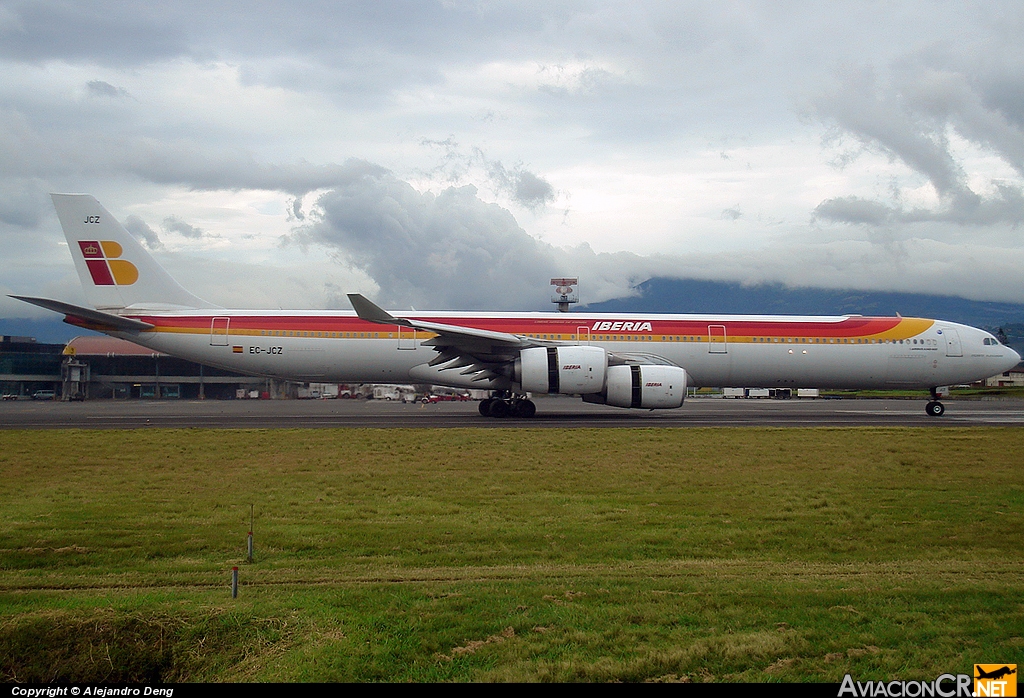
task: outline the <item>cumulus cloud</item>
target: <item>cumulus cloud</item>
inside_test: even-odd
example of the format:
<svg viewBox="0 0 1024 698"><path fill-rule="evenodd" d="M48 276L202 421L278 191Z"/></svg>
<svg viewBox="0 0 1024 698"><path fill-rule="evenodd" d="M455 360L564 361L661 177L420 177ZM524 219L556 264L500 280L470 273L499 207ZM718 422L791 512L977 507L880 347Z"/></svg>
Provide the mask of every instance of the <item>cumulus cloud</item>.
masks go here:
<svg viewBox="0 0 1024 698"><path fill-rule="evenodd" d="M475 170L482 171L484 179L495 192L507 198L510 202L534 211L554 201L556 194L554 187L543 177L527 169L521 162L507 168L500 160L489 158L482 148L474 147L465 153L453 136L441 140L421 139L421 144L440 151L441 155L439 162L429 174L431 178L449 185L459 185L471 179Z"/></svg>
<svg viewBox="0 0 1024 698"><path fill-rule="evenodd" d="M158 249L163 247L158 235L143 219L136 215L132 214L127 217L123 224L126 230L135 237L140 240L150 249Z"/></svg>
<svg viewBox="0 0 1024 698"><path fill-rule="evenodd" d="M961 295L978 299L1023 300L1018 289L1012 289L1024 260L1024 252L980 242L968 244L943 242L918 234L924 232L936 239L950 235L950 221L919 221L901 238L772 243L755 251L710 254L640 255L629 252L598 253L585 244L567 248L551 246L525 233L508 209L482 201L473 186L451 187L438 194L420 191L391 174L369 175L328 190L317 198L306 221L289 236L289 243L322 246L375 281L378 301L392 308L483 309L541 309L549 307L549 278L565 275L580 277L584 303L631 295L638 284L654 276L738 281L745 284L778 283L796 287L865 288ZM860 200L839 200L820 206L819 215L873 223L886 221L893 213L884 207ZM993 295L995 286L1013 290ZM680 310L686 310L686 299L680 299Z"/></svg>
<svg viewBox="0 0 1024 698"><path fill-rule="evenodd" d="M497 190L510 196L512 200L526 208L535 209L555 200L555 193L551 184L539 176L525 169L519 164L510 169L506 169L500 162L487 162L490 179L496 186Z"/></svg>
<svg viewBox="0 0 1024 698"><path fill-rule="evenodd" d="M88 81L86 86L89 94L95 97L110 98L114 99L130 96L127 90L113 85L104 81L98 80Z"/></svg>
<svg viewBox="0 0 1024 698"><path fill-rule="evenodd" d="M739 205L735 205L737 206L730 207L723 210L721 216L723 219L730 220L734 221L740 219L743 215Z"/></svg>
<svg viewBox="0 0 1024 698"><path fill-rule="evenodd" d="M164 219L163 224L165 231L178 233L184 237L191 239L201 239L205 234L203 230L188 223L175 216L170 216Z"/></svg>

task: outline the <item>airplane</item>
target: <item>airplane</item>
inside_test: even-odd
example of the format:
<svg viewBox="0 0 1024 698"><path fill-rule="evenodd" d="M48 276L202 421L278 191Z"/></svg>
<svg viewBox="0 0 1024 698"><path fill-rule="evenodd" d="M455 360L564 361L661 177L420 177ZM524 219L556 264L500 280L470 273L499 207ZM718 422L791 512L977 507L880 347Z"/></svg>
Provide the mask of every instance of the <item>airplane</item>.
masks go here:
<svg viewBox="0 0 1024 698"><path fill-rule="evenodd" d="M993 679L997 680L1016 673L1016 668L1011 669L1007 664L990 672L986 672L977 665L975 667L977 674L976 679Z"/></svg>
<svg viewBox="0 0 1024 698"><path fill-rule="evenodd" d="M492 396L479 404L483 416L530 418L537 412L531 394L573 394L588 402L625 408L669 409L682 407L688 386L816 387L830 389L929 389L926 414L938 417L946 411L937 394L941 387L980 380L1011 369L1021 357L986 331L953 322L912 317L818 316L550 313L414 312L390 313L359 294L348 294L354 311L228 310L204 301L181 287L94 197L84 194L51 194L90 308L50 299L24 296L12 297L65 315L65 322L122 338L167 354L238 372L305 382L416 383L490 390Z"/></svg>

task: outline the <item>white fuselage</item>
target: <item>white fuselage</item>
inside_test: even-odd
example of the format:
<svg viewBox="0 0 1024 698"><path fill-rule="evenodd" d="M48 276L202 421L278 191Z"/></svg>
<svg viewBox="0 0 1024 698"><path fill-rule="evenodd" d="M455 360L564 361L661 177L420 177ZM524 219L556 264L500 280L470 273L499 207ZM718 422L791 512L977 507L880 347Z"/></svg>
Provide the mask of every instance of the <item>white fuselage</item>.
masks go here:
<svg viewBox="0 0 1024 698"><path fill-rule="evenodd" d="M496 328L540 341L599 346L616 354L654 356L685 369L691 386L817 387L822 388L926 388L977 381L1010 369L1021 359L1014 351L996 342L988 332L956 323L907 318L668 315L433 313L416 316L466 327ZM306 381L402 383L421 382L466 387L515 389L506 378L469 384L469 378L427 366L437 352L424 344L433 334L361 321L350 312L228 311L201 310L172 313L140 313L130 315L155 325L155 330L116 335L175 356L246 373Z"/></svg>

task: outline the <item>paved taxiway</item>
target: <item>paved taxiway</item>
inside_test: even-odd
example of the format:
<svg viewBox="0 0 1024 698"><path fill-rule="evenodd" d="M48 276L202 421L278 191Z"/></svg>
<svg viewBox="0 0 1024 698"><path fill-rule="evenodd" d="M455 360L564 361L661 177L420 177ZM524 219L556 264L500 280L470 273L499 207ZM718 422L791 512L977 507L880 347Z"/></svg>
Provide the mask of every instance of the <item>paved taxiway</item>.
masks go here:
<svg viewBox="0 0 1024 698"><path fill-rule="evenodd" d="M304 428L345 427L382 428L509 427L519 425L534 427L701 427L754 426L792 427L817 426L1024 426L1024 400L947 400L944 417L928 417L924 412L925 400L842 399L742 400L703 398L687 400L682 409L654 411L627 410L583 403L578 399L554 397L536 399L538 414L531 420L481 418L477 402L441 403L426 405L381 401L343 400L296 400L278 401L244 400L218 401L145 400L72 403L19 401L0 403L0 429L110 428Z"/></svg>

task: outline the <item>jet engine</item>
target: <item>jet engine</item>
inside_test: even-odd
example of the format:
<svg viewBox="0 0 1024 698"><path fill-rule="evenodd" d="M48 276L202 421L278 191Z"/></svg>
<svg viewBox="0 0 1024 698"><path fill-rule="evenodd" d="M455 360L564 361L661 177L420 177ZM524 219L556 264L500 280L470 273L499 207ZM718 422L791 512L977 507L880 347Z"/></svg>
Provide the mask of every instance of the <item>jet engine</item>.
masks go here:
<svg viewBox="0 0 1024 698"><path fill-rule="evenodd" d="M515 364L513 380L521 384L523 391L535 393L588 394L604 392L608 361L607 353L603 348L588 346L560 346L556 347L537 347L522 350Z"/></svg>
<svg viewBox="0 0 1024 698"><path fill-rule="evenodd" d="M607 368L606 391L603 395L584 395L584 401L593 402L628 408L665 409L677 408L682 406L686 390L687 378L685 370L676 366L654 365L618 365Z"/></svg>
<svg viewBox="0 0 1024 698"><path fill-rule="evenodd" d="M579 395L587 402L630 408L660 409L681 407L685 396L687 377L685 370L676 366L664 365L608 365L608 354L603 348L588 346L561 346L557 347L538 347L522 350L515 364L513 380L520 383L523 391L544 394L557 393Z"/></svg>

